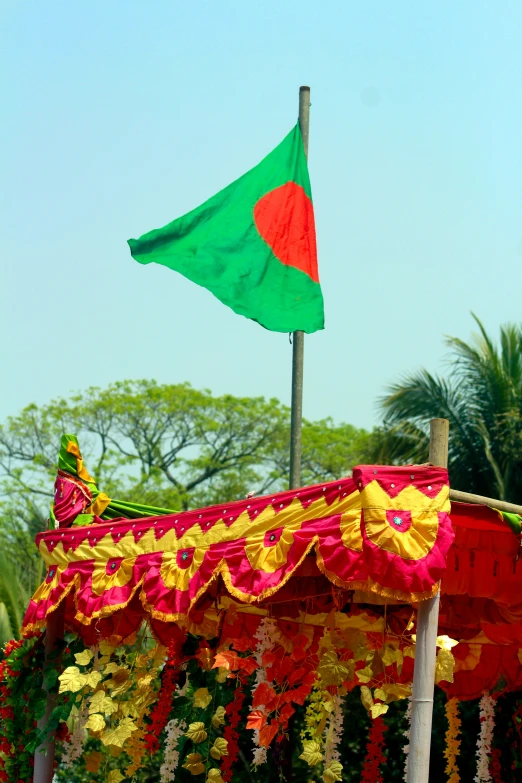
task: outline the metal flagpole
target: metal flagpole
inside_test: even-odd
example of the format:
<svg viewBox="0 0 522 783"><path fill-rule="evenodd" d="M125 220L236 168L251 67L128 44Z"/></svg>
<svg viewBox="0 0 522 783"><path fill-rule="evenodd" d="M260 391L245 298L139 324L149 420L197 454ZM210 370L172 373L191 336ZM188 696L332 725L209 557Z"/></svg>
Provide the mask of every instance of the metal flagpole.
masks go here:
<svg viewBox="0 0 522 783"><path fill-rule="evenodd" d="M290 466L289 489L301 487L302 423L303 377L304 347L304 331L294 331L293 337L292 382L291 413L290 452ZM305 155L308 160L310 90L309 86L301 86L299 92L299 122Z"/></svg>
<svg viewBox="0 0 522 783"><path fill-rule="evenodd" d="M433 598L419 603L417 617L417 632L415 654L411 726L408 761L407 783L429 783L429 769L435 669L440 595L440 591ZM448 468L448 449L449 421L445 419L433 419L430 423L430 441L429 462L436 466Z"/></svg>

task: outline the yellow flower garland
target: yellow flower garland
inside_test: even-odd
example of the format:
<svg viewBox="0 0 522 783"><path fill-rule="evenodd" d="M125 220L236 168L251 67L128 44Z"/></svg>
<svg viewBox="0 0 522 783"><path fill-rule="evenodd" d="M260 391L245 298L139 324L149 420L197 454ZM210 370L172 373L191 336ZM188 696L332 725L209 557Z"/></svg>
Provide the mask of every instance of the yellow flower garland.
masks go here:
<svg viewBox="0 0 522 783"><path fill-rule="evenodd" d="M460 734L461 722L459 715L459 706L457 698L450 698L445 705L445 712L448 723L448 728L445 735L446 743L446 748L444 754L447 761L445 772L448 776L448 783L457 783L461 780L458 769L457 760L461 743L459 738Z"/></svg>

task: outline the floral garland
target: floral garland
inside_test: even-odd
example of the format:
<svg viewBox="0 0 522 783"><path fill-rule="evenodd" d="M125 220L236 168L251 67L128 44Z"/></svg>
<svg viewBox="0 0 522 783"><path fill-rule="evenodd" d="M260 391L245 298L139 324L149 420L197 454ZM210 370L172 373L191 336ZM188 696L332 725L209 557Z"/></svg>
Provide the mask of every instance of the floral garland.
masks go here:
<svg viewBox="0 0 522 783"><path fill-rule="evenodd" d="M233 699L225 708L225 713L228 718L228 722L223 731L223 737L227 744L228 755L225 756L221 767L221 775L225 783L229 783L232 779L232 768L238 757L239 753L239 732L236 730L240 722L240 714L245 698L244 685L246 681L246 676L241 672L237 679L237 683Z"/></svg>
<svg viewBox="0 0 522 783"><path fill-rule="evenodd" d="M445 771L448 776L448 783L457 783L461 780L458 769L457 760L461 742L459 738L460 736L461 720L459 716L459 704L457 698L451 698L446 703L445 708L445 712L448 723L448 728L445 735L446 745L444 755L447 761Z"/></svg>
<svg viewBox="0 0 522 783"><path fill-rule="evenodd" d="M143 739L144 743L150 754L153 754L159 750L161 733L167 724L172 705L173 698L177 685L180 673L179 668L179 645L173 640L168 647L167 658L161 677L161 684L158 700L152 710L150 717L150 723Z"/></svg>
<svg viewBox="0 0 522 783"><path fill-rule="evenodd" d="M408 772L409 753L410 745L411 719L412 715L412 707L413 703L412 700L413 696L411 693L408 698L407 707L404 716L404 720L406 724L406 728L402 733L406 739L406 743L403 747L403 752L405 757L404 766L404 772L403 779L406 783Z"/></svg>
<svg viewBox="0 0 522 783"><path fill-rule="evenodd" d="M160 783L168 783L174 779L175 772L179 764L180 755L179 742L186 730L187 726L186 720L182 718L174 718L167 723L166 730L166 736L164 750L164 760L160 768ZM189 685L189 677L187 672L185 683L182 687L177 686L175 696L178 697L184 697ZM186 664L182 664L181 669L186 668Z"/></svg>
<svg viewBox="0 0 522 783"><path fill-rule="evenodd" d="M480 727L480 734L477 743L477 773L474 779L475 783L489 783L492 779L489 767L489 764L494 727L495 701L489 694L484 693L479 703Z"/></svg>
<svg viewBox="0 0 522 783"><path fill-rule="evenodd" d="M0 733L0 782L8 781L12 779L9 773L12 771L18 778L18 773L13 769L16 764L16 758L21 748L17 744L20 739L17 728L16 713L14 707L13 692L16 679L21 672L12 668L15 662L10 656L21 647L22 642L13 640L6 645L4 653L5 657L0 664L0 694L1 698L0 707L0 717L2 721L2 729Z"/></svg>
<svg viewBox="0 0 522 783"><path fill-rule="evenodd" d="M160 768L160 783L168 783L174 779L175 772L179 763L180 753L178 747L180 739L186 731L187 726L185 720L171 719L166 726L167 734L165 742L164 759L163 763Z"/></svg>
<svg viewBox="0 0 522 783"><path fill-rule="evenodd" d="M337 747L342 739L344 718L343 713L343 697L337 694L332 697L332 712L328 723L328 727L325 729L324 754L325 759L323 773L323 779L324 783L335 783L342 780L342 773L343 769L340 759L340 752Z"/></svg>
<svg viewBox="0 0 522 783"><path fill-rule="evenodd" d="M366 749L366 754L361 777L361 783L383 783L383 779L380 772L380 768L386 759L383 752L384 738L384 733L388 728L384 723L383 718L379 716L372 721Z"/></svg>
<svg viewBox="0 0 522 783"><path fill-rule="evenodd" d="M261 621L254 635L257 641L254 657L259 667L256 671L255 679L252 688L252 696L260 683L267 681L267 677L266 670L262 662L264 653L273 649L277 632L277 624L272 618L264 617ZM260 728L254 728L253 733L253 743L254 747L253 760L253 765L256 766L266 763L267 759L267 748L259 745L260 737ZM254 708L250 706L250 712Z"/></svg>
<svg viewBox="0 0 522 783"><path fill-rule="evenodd" d="M343 730L343 698L339 695L332 696L332 712L325 733L325 766L329 767L332 761L340 761L340 752L337 747L342 740Z"/></svg>
<svg viewBox="0 0 522 783"><path fill-rule="evenodd" d="M86 737L86 726L89 716L89 708L86 703L82 709L78 711L76 715L74 728L68 739L64 745L61 761L62 765L67 769L71 768L73 762L80 758L83 752L84 744Z"/></svg>
<svg viewBox="0 0 522 783"><path fill-rule="evenodd" d="M502 775L501 752L500 748L492 748L491 758L490 769L494 783L503 783Z"/></svg>

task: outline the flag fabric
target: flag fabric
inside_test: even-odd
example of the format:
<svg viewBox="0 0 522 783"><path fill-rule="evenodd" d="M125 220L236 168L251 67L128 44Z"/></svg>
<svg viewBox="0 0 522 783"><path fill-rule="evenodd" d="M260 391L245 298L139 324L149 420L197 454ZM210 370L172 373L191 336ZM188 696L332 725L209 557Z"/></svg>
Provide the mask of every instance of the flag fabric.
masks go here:
<svg viewBox="0 0 522 783"><path fill-rule="evenodd" d="M142 264L158 263L178 272L211 292L222 302L239 314L256 321L269 330L284 332L299 330L309 333L324 328L324 308L318 273L315 226L309 175L300 130L298 124L261 163L197 208L159 229L153 230L136 239L129 240L131 255Z"/></svg>

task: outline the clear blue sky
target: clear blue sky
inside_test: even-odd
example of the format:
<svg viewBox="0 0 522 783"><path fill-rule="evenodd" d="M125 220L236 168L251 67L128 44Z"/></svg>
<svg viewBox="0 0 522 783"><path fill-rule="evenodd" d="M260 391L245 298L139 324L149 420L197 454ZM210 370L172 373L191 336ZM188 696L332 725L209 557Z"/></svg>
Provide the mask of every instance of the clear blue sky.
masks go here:
<svg viewBox="0 0 522 783"><path fill-rule="evenodd" d="M504 321L521 321L522 290L522 4L516 0L493 3L480 0L394 3L316 0L191 0L3 0L1 7L2 150L0 172L2 187L2 383L0 420L32 401L40 403L70 391L126 378L153 377L162 382L187 381L218 393L273 396L289 402L291 348L287 336L268 332L228 310L204 290L159 265L141 266L132 260L125 242L190 210L258 162L287 133L296 120L299 84L311 85L310 166L318 232L319 264L326 305L327 329L306 339L304 415L370 426L378 421L375 400L388 382L422 366L436 371L444 368L443 333L469 338L473 327L469 311L475 311L494 335Z"/></svg>

